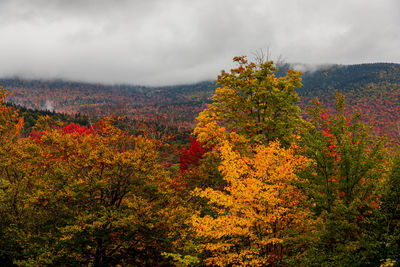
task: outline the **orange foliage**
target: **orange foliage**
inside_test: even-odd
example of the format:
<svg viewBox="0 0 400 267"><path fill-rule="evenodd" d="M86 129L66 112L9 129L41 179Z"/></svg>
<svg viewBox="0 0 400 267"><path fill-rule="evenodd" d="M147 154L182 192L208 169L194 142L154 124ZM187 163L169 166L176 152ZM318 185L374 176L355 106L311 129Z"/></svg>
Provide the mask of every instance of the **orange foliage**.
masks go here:
<svg viewBox="0 0 400 267"><path fill-rule="evenodd" d="M207 198L215 215L200 216L199 214L192 217L192 223L197 235L203 242L201 248L211 254L206 260L206 264L219 266L234 265L263 266L281 261L283 254L291 248L283 243L295 231L300 235L308 231L310 226L309 213L305 206L307 202L305 197L295 185L301 182L295 172L307 166L307 161L304 157L295 155L293 148L285 149L280 147L279 142L272 142L268 146L260 145L255 146L251 156L243 155L234 151L233 145L228 141L224 141L220 150L223 159L220 168L227 183L226 187L221 191L208 188L204 190L196 189L194 194L201 197Z"/></svg>

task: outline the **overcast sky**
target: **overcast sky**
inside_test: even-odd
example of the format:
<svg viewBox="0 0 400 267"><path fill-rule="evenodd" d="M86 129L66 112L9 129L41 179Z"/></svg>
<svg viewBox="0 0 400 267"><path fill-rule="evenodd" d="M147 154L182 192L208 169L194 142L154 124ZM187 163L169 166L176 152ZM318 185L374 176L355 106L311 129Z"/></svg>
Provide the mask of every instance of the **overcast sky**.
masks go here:
<svg viewBox="0 0 400 267"><path fill-rule="evenodd" d="M194 82L207 79L215 79L221 69L230 69L232 56L251 55L255 50L269 47L273 58L282 55L287 62L320 64L329 63L347 64L373 62L400 62L400 0L394 0L256 0L101 0L0 0L0 77L19 76L30 78L58 78L94 82L160 85Z"/></svg>

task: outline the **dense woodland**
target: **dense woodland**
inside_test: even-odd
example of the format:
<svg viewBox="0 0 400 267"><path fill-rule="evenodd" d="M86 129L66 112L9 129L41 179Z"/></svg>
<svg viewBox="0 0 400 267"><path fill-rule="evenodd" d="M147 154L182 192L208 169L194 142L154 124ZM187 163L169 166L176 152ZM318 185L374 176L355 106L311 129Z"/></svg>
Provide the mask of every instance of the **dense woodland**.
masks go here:
<svg viewBox="0 0 400 267"><path fill-rule="evenodd" d="M5 88L0 90L0 263L11 266L319 266L397 266L400 261L400 135L399 115L400 97L399 64L376 64L353 66L329 66L322 70L302 73L289 68L277 70L271 61L258 64L247 61L245 57L235 57L237 68L219 73L216 87L212 81L189 86L157 88L94 85L78 83L8 80L1 80ZM33 111L16 105L57 111Z"/></svg>
<svg viewBox="0 0 400 267"><path fill-rule="evenodd" d="M84 114L90 117L99 117L112 115L125 116L134 121L161 124L156 127L176 128L180 131L192 131L197 123L195 119L202 110L211 102L211 98L216 88L216 81L208 81L195 84L159 87L149 87L125 85L104 85L62 81L24 80L16 79L0 79L0 84L13 94L7 101L19 106L36 110L46 110L77 115ZM360 110L364 114L363 119L367 124L372 125L374 134L379 135L386 135L392 140L400 142L400 64L384 63L345 65L329 65L317 67L303 66L305 70L302 76L302 86L295 89L301 98L299 104L303 111L313 98L317 97L325 103L330 109L334 108L334 95L339 92L345 95L349 109ZM291 65L281 62L274 73L278 76L285 76ZM28 120L31 125L35 121Z"/></svg>

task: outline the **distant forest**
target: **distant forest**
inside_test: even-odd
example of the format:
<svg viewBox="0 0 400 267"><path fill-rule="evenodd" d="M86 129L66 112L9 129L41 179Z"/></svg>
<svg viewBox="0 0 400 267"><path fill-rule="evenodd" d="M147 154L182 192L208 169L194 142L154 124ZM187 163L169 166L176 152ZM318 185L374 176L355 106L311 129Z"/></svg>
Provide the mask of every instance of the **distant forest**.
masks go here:
<svg viewBox="0 0 400 267"><path fill-rule="evenodd" d="M211 98L217 86L215 81L207 81L194 84L159 87L151 87L124 85L106 85L64 81L60 80L51 81L37 80L1 79L0 83L13 94L7 101L19 106L35 110L48 110L60 113L85 115L91 117L99 117L111 115L122 115L136 121L155 121L159 124L186 130L192 130L196 124L195 117L211 102ZM305 71L302 75L302 86L296 89L300 97L300 105L303 109L315 97L331 106L333 103L332 99L337 92L343 93L351 109L359 109L366 115L364 121L373 126L377 135L387 134L392 140L397 139L400 126L400 64L386 63L372 63L370 64L346 65L328 65L312 71ZM275 74L277 76L285 76L290 64L281 64Z"/></svg>

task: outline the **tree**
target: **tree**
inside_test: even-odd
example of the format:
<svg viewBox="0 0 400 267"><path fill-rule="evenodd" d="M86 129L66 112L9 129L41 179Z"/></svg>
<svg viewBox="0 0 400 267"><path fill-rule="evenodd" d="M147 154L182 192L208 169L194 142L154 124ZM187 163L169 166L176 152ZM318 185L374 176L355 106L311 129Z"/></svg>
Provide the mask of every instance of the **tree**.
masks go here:
<svg viewBox="0 0 400 267"><path fill-rule="evenodd" d="M225 126L228 130L237 132L256 142L262 141L266 143L277 139L285 146L289 145L292 141L294 131L301 120L300 114L300 108L297 106L298 96L294 88L300 87L301 83L300 72L289 70L287 76L278 78L274 75L275 68L272 61L268 61L261 64L250 63L243 57L235 57L234 62L238 63L238 67L233 69L229 72L222 71L218 78L217 84L222 86L217 88L212 98L214 102L207 107L198 117L197 131L210 122L215 121L221 126Z"/></svg>
<svg viewBox="0 0 400 267"><path fill-rule="evenodd" d="M14 241L4 248L14 262L21 265L93 265L98 266L124 264L143 265L157 265L167 261L161 256L161 252L166 249L168 227L166 223L168 215L165 211L168 193L163 190L166 186L168 176L158 161L157 145L154 141L142 136L130 136L112 125L112 119L106 119L88 128L72 123L62 128L57 127L34 133L29 138L21 140L29 157L25 157L22 165L15 165L23 175L21 179L24 183L7 183L1 190L1 213L11 214L2 226L6 234L3 238ZM9 198L17 189L25 194L18 198L20 211L17 218L7 207L12 207L13 198Z"/></svg>
<svg viewBox="0 0 400 267"><path fill-rule="evenodd" d="M5 105L5 100L9 94L4 88L0 86L0 135L2 144L5 144L5 142L19 137L20 132L23 125L23 118L19 117L17 110L13 110L13 108Z"/></svg>
<svg viewBox="0 0 400 267"><path fill-rule="evenodd" d="M5 99L9 94L0 86L0 261L4 264L12 264L13 255L18 253L18 245L12 237L14 232L9 232L6 226L11 227L15 226L23 218L25 210L23 202L29 189L27 186L28 182L27 175L29 172L29 165L25 164L26 159L30 156L26 153L24 143L19 137L23 124L23 118L19 117L18 111L5 104Z"/></svg>
<svg viewBox="0 0 400 267"><path fill-rule="evenodd" d="M400 262L400 256L398 252L400 251L400 152L395 157L387 180L385 189L382 197L381 210L381 221L377 228L381 231L382 235L377 237L381 239L372 241L379 244L380 260L389 259L398 263Z"/></svg>
<svg viewBox="0 0 400 267"><path fill-rule="evenodd" d="M382 148L382 142L375 140L369 136L368 131L357 113L350 117L346 114L344 97L338 93L336 97L336 112L332 114L321 108L321 104L317 99L308 110L309 121L305 125L299 144L304 149L303 153L312 161L310 165L300 176L307 178L309 182L304 189L313 204L314 215L318 218L321 224L315 236L315 241L312 246L308 265L328 264L349 266L355 264L373 262L374 248L370 247L371 243L366 242L368 234L374 231L371 222L379 208L381 194L380 189L383 185L386 170Z"/></svg>
<svg viewBox="0 0 400 267"><path fill-rule="evenodd" d="M271 142L268 146L262 145L252 146L247 142L247 153L244 153L243 148L234 147L232 142L224 140L220 148L222 159L220 169L227 184L221 191L210 188L194 190L194 194L209 200L208 204L212 210L211 214L198 214L192 217L193 228L202 245L200 246L206 258L205 263L209 265L224 266L262 266L282 262L284 255L296 254L298 256L294 245L285 243L294 235L298 237L310 230L309 213L306 206L307 201L296 185L301 182L295 172L303 168L307 165L306 157L295 155L295 146L288 149L281 148L278 142ZM242 137L233 132L230 137L234 140Z"/></svg>

